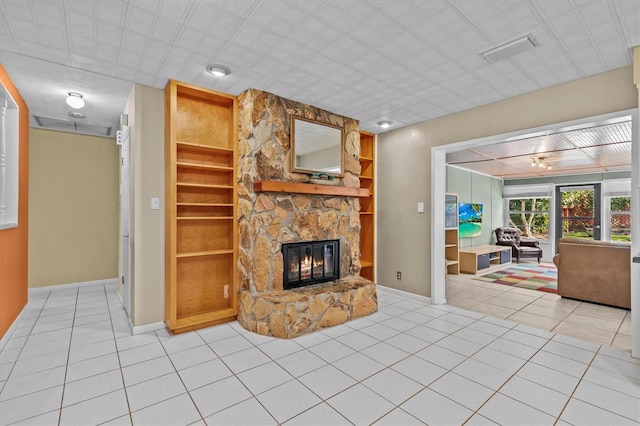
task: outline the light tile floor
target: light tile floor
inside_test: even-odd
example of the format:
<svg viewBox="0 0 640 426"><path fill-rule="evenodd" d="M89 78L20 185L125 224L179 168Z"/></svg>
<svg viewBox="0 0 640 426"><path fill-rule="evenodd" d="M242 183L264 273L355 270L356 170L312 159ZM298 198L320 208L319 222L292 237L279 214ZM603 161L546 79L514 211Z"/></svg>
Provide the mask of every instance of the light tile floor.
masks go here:
<svg viewBox="0 0 640 426"><path fill-rule="evenodd" d="M631 312L628 310L569 299L564 299L554 294L484 282L474 279L474 274L447 275L445 296L448 304L497 317L586 340L602 345L629 351L631 347ZM554 266L551 262L546 266Z"/></svg>
<svg viewBox="0 0 640 426"><path fill-rule="evenodd" d="M277 340L248 332L234 322L172 337L164 331L130 336L125 315L118 303L115 286L96 286L54 291L32 295L26 313L0 353L0 424L111 424L315 425L368 424L394 425L433 424L638 424L640 420L640 361L619 350L448 305L434 306L379 288L379 311L371 316L290 340ZM503 305L521 298L503 297Z"/></svg>

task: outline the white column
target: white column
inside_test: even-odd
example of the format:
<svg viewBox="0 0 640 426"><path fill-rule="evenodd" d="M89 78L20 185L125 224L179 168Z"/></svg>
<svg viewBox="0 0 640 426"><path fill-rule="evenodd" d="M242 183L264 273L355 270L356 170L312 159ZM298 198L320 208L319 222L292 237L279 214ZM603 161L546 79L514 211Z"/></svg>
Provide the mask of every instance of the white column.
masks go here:
<svg viewBox="0 0 640 426"><path fill-rule="evenodd" d="M638 196L640 192L640 109L637 109L632 116L632 163L631 184L632 182L631 203L632 220L631 229L631 255L636 258L640 256L640 230L637 224L640 217L640 202ZM633 357L640 358L640 264L631 262L631 351ZM634 82L638 91L638 100L640 100L640 46L633 47L633 76Z"/></svg>

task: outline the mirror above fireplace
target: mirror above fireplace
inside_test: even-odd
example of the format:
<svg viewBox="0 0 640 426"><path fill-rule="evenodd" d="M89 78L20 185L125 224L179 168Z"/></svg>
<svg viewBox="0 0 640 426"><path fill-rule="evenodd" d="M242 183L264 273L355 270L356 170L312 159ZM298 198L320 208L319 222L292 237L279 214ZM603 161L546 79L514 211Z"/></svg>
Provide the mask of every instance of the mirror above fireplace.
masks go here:
<svg viewBox="0 0 640 426"><path fill-rule="evenodd" d="M341 177L343 173L343 146L344 140L342 128L335 126L306 119L301 117L291 116L292 171L301 173L314 174L323 174Z"/></svg>

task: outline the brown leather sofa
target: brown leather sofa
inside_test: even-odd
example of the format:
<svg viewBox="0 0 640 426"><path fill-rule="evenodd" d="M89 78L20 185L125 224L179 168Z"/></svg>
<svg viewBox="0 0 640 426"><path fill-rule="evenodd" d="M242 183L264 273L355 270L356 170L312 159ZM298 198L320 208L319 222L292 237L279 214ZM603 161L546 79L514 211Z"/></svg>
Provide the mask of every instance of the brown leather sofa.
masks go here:
<svg viewBox="0 0 640 426"><path fill-rule="evenodd" d="M630 309L631 300L630 291L630 269L631 261L629 244L597 241L577 238L560 238L558 246L558 252L553 259L558 271L557 291L559 296L585 301L598 303Z"/></svg>

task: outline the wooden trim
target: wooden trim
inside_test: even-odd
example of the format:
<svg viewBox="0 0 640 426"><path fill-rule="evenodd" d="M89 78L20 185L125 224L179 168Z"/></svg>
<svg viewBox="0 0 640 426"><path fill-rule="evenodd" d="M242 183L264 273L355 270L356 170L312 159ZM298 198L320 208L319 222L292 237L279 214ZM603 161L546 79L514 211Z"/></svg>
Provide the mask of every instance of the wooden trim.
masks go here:
<svg viewBox="0 0 640 426"><path fill-rule="evenodd" d="M255 181L253 185L254 192L268 192L291 193L340 196L357 197L369 197L370 195L368 190L364 188L343 187L335 186L328 186L313 184L276 181Z"/></svg>

